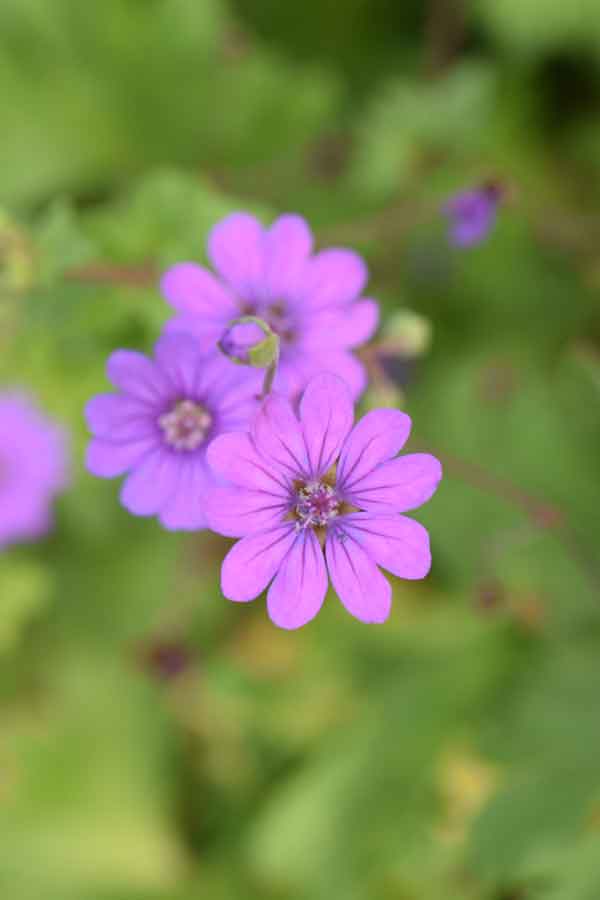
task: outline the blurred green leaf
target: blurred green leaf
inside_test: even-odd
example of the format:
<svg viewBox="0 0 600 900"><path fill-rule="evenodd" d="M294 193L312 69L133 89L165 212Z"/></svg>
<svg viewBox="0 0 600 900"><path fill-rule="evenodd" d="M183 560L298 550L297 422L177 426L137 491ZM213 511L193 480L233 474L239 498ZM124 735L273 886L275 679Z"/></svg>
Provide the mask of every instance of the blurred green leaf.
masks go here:
<svg viewBox="0 0 600 900"><path fill-rule="evenodd" d="M366 193L387 196L397 189L403 192L417 175L428 155L438 152L451 153L461 157L481 153L489 144L493 110L496 99L496 81L493 71L486 63L472 61L458 66L445 78L431 82L406 79L391 82L376 94L371 107L359 121L357 145L349 179Z"/></svg>
<svg viewBox="0 0 600 900"><path fill-rule="evenodd" d="M112 0L85 9L75 0L59 0L50 7L42 0L9 1L0 10L0 86L4 100L4 138L0 152L0 199L29 204L59 189L91 191L150 165L168 161L218 165L225 161L238 163L294 148L330 115L336 101L337 85L328 72L294 65L238 34L220 0L162 0L155 2Z"/></svg>
<svg viewBox="0 0 600 900"><path fill-rule="evenodd" d="M475 7L477 16L497 39L505 46L520 53L537 54L587 42L592 46L597 42L600 29L597 0L580 0L574 3L556 3L551 0L481 0Z"/></svg>
<svg viewBox="0 0 600 900"><path fill-rule="evenodd" d="M51 574L45 567L35 561L8 557L4 554L0 561L0 604L2 612L0 619L0 655L9 652L17 646L22 632L36 616L42 612L48 601L51 585Z"/></svg>
<svg viewBox="0 0 600 900"><path fill-rule="evenodd" d="M128 889L168 887L180 875L185 859L168 822L163 761L166 744L165 722L158 714L156 695L135 676L116 665L76 656L54 668L51 681L45 685L43 703L37 718L6 735L7 720L0 720L11 772L0 814L0 880L15 897L39 895L77 897L91 887Z"/></svg>

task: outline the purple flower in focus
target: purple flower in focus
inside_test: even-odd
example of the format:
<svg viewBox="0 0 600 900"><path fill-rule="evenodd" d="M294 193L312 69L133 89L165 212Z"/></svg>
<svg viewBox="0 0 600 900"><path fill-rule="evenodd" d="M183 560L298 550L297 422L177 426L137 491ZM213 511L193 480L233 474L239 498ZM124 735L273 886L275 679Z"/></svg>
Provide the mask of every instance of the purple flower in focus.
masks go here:
<svg viewBox="0 0 600 900"><path fill-rule="evenodd" d="M253 390L253 382L243 378L244 372L220 356L207 358L201 354L195 341L190 336L171 334L162 337L156 344L154 361L138 352L119 350L110 356L107 366L108 377L120 392L97 395L87 403L86 416L93 438L88 448L86 463L89 471L98 476L110 478L129 472L121 490L121 503L133 514L143 516L157 515L163 526L172 530L193 530L205 527L204 499L208 489L214 482L206 462L206 449L211 439L227 431L240 431L247 427L257 405Z"/></svg>
<svg viewBox="0 0 600 900"><path fill-rule="evenodd" d="M274 389L291 396L297 395L312 376L330 370L346 381L356 398L366 385L365 369L350 351L372 337L378 322L378 304L372 299L360 299L367 280L367 267L360 256L347 249L330 249L311 255L313 242L310 228L302 217L290 214L281 216L266 229L251 215L239 212L228 216L213 228L208 239L208 256L219 277L196 263L180 263L167 271L162 280L162 293L179 314L167 324L167 329L195 335L203 352L210 351L222 337L230 321L244 315L255 315L264 320L280 338L280 361Z"/></svg>
<svg viewBox="0 0 600 900"><path fill-rule="evenodd" d="M431 498L441 478L441 464L430 454L415 454L394 458L407 440L411 424L408 415L390 408L371 411L353 427L353 405L348 388L335 376L323 374L310 381L300 402L298 419L288 399L273 394L263 402L250 434L228 434L215 439L207 453L210 466L231 484L212 489L206 507L209 526L223 535L242 538L227 554L222 567L222 593L238 603L252 600L270 584L267 597L268 613L277 626L290 629L301 626L317 615L325 596L329 577L343 604L352 615L365 622L382 622L390 615L391 588L378 565L405 579L422 579L430 569L429 539L425 527L400 513L416 508Z"/></svg>
<svg viewBox="0 0 600 900"><path fill-rule="evenodd" d="M459 247L470 247L482 242L487 236L495 223L501 195L500 187L493 183L487 183L476 189L457 194L444 204L443 211L450 221L450 228L449 235L451 243Z"/></svg>
<svg viewBox="0 0 600 900"><path fill-rule="evenodd" d="M45 418L28 396L16 393L1 393L0 398L0 548L11 543L38 539L52 528L51 506L55 496L65 488L68 480L68 465L65 435L55 423Z"/></svg>

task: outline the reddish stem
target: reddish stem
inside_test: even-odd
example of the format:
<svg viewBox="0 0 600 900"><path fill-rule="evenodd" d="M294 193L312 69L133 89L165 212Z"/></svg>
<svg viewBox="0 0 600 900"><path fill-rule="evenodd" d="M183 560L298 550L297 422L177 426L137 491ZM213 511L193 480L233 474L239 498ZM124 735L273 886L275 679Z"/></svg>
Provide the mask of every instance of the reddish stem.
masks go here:
<svg viewBox="0 0 600 900"><path fill-rule="evenodd" d="M127 266L115 266L99 263L93 263L70 269L64 272L64 278L68 281L76 281L86 283L105 283L137 287L153 287L157 282L160 273L154 264L148 263L136 268Z"/></svg>

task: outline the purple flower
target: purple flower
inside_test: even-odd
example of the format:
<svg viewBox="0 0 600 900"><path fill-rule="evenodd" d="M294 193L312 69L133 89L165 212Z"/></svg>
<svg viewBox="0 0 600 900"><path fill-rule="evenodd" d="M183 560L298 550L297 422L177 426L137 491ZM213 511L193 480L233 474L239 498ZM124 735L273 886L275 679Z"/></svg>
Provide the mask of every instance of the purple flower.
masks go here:
<svg viewBox="0 0 600 900"><path fill-rule="evenodd" d="M208 238L208 256L219 277L197 264L188 262L176 265L166 272L162 281L162 293L179 314L166 325L168 330L183 331L194 335L205 352L211 350L222 337L230 321L244 315L255 315L267 322L280 338L280 362L274 388L290 396L298 394L312 376L330 370L345 380L356 398L366 385L365 369L350 351L370 338L376 329L378 320L378 304L373 300L360 298L367 280L367 267L359 255L347 249L328 249L311 256L313 242L310 228L302 217L290 214L281 216L266 229L251 215L239 212L228 216L213 228Z"/></svg>
<svg viewBox="0 0 600 900"><path fill-rule="evenodd" d="M252 600L270 584L267 597L268 613L277 626L290 629L303 625L318 613L326 593L329 578L348 612L364 622L383 622L390 613L391 588L378 565L405 579L422 579L430 569L429 535L421 524L400 514L426 503L442 478L440 462L426 453L394 458L408 437L411 423L408 415L390 408L371 411L353 428L353 403L347 387L335 376L323 374L310 381L300 402L298 418L288 400L275 394L265 399L249 434L228 434L215 439L207 453L210 466L230 483L211 490L206 507L209 524L217 533L242 539L228 552L222 567L222 593L238 603Z"/></svg>
<svg viewBox="0 0 600 900"><path fill-rule="evenodd" d="M87 403L86 416L93 438L87 452L87 467L94 475L110 478L130 472L121 489L121 502L133 515L157 516L165 528L173 530L193 530L205 527L204 498L213 481L206 462L206 450L211 439L228 431L238 431L246 428L256 407L252 381L242 378L245 372L219 356L208 358L201 354L195 341L190 336L171 334L162 337L156 344L154 361L137 352L118 350L110 356L107 366L108 378L121 392L97 395Z"/></svg>
<svg viewBox="0 0 600 900"><path fill-rule="evenodd" d="M483 241L487 236L495 223L501 195L500 188L495 184L489 183L483 185L479 188L457 194L444 204L443 211L450 221L449 239L452 244L459 247L470 247Z"/></svg>
<svg viewBox="0 0 600 900"><path fill-rule="evenodd" d="M1 393L0 398L0 548L11 543L38 539L52 528L51 508L54 497L65 488L68 480L68 465L65 435L55 423L45 418L26 395L15 393Z"/></svg>

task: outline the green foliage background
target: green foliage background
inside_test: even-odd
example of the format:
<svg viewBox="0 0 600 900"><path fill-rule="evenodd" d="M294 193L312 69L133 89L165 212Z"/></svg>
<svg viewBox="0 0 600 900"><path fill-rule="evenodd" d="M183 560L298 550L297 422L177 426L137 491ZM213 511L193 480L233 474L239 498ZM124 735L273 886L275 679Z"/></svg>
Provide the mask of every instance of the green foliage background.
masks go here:
<svg viewBox="0 0 600 900"><path fill-rule="evenodd" d="M27 385L73 433L73 486L58 505L56 531L43 544L11 550L0 557L0 896L16 900L595 900L600 897L600 249L600 6L597 0L477 0L467 5L439 0L306 0L300 5L271 0L3 0L0 4L0 204L0 380ZM321 244L352 244L370 261L372 291L388 314L408 306L431 319L434 340L406 393L405 406L416 423L412 445L437 451L447 464L444 485L420 517L431 533L435 566L424 584L395 583L394 615L382 628L354 622L331 595L318 619L298 633L281 633L268 622L262 601L235 608L219 595L218 568L226 543L209 535L173 536L119 508L116 483L95 481L83 471L83 403L105 387L104 361L116 346L151 348L168 313L155 288L99 279L109 266L136 270L202 256L206 234L217 218L240 207L267 217L292 209L309 216ZM510 189L498 226L485 246L458 255L449 249L438 208L448 194L489 176L501 179ZM185 650L187 666L176 678L161 677L158 659L166 644Z"/></svg>

